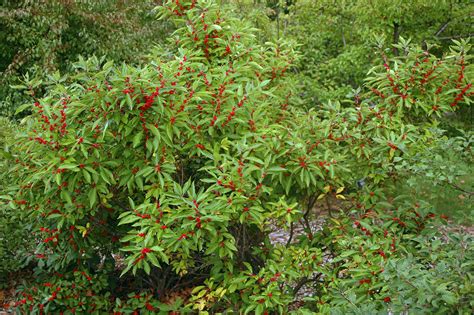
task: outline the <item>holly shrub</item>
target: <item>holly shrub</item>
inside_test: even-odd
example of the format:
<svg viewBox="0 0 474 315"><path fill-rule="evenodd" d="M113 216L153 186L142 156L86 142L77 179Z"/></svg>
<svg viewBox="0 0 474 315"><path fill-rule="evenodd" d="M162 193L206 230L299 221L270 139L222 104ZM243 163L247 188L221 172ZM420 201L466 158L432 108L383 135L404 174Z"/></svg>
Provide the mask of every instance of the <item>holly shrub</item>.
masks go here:
<svg viewBox="0 0 474 315"><path fill-rule="evenodd" d="M449 58L439 59L424 52L407 50L407 56L385 61L385 65L374 69L366 89L347 102L330 102L319 109L304 110L299 107L293 72L298 55L285 42L259 44L253 28L210 1L181 0L164 2L159 15L177 24L168 46L155 48L150 54L148 63L140 68L92 59L76 62L73 84L53 84L49 93L31 106L33 114L24 119L8 171L13 191L7 193L10 208L35 220L31 232L38 245L26 260L37 265L35 287L26 283L17 307L24 312L82 312L101 313L114 310L118 314L175 310L213 313L228 310L247 313L326 312L333 308L342 312L368 308L373 311L412 309L423 304L426 309L469 309L470 286L459 284L472 253L461 247L466 254L459 259L459 273L447 275L453 284L434 291L428 301L419 297L425 282L416 282L411 289L403 279L417 277L415 273L397 274L397 264L416 266L427 283L438 283L430 271L458 267L449 255L433 258L428 248L449 245L436 237L428 207L387 199L381 184L400 175L399 166L428 142L421 125L436 119L432 112L452 111L470 104L466 66L468 43L461 43ZM315 203L334 203L340 210L340 217L329 222L322 231L315 230L311 223ZM286 242L277 242L270 236L275 227L289 231ZM309 285L314 285L304 299L298 294ZM442 88L433 101L426 93ZM430 259L440 259L440 265L429 265ZM121 279L129 279L128 288ZM417 295L410 301L405 295Z"/></svg>

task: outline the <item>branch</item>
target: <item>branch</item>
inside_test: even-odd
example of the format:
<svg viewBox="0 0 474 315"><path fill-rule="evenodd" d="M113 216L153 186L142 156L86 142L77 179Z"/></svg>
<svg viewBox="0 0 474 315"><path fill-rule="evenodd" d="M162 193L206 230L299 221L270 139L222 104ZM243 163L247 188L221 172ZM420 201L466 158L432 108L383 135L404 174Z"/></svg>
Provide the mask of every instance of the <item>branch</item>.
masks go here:
<svg viewBox="0 0 474 315"><path fill-rule="evenodd" d="M312 209L317 200L317 195L316 193L309 197L307 208L308 206L308 211Z"/></svg>
<svg viewBox="0 0 474 315"><path fill-rule="evenodd" d="M317 199L317 195L315 194L314 194L308 197L307 209L303 215L303 218L304 224L309 231L309 234L311 239L313 238L313 234L311 228L308 218L310 211L313 207Z"/></svg>
<svg viewBox="0 0 474 315"><path fill-rule="evenodd" d="M344 33L344 29L342 28L341 27L341 31L342 37L343 47L346 48L346 41Z"/></svg>
<svg viewBox="0 0 474 315"><path fill-rule="evenodd" d="M446 29L448 25L451 21L452 20L449 20L445 22L438 30L434 35L436 37L437 37Z"/></svg>
<svg viewBox="0 0 474 315"><path fill-rule="evenodd" d="M465 38L469 38L474 37L474 33L470 33L470 34L461 35L457 35L445 37L438 37L439 40L447 40L454 39Z"/></svg>
<svg viewBox="0 0 474 315"><path fill-rule="evenodd" d="M326 198L323 198L326 200L326 204L329 216L329 217L333 218L331 204L330 206L329 197L330 196L326 196Z"/></svg>
<svg viewBox="0 0 474 315"><path fill-rule="evenodd" d="M358 306L351 301L345 294L345 292L339 291L338 293L347 301L357 309L360 310Z"/></svg>
<svg viewBox="0 0 474 315"><path fill-rule="evenodd" d="M318 281L322 275L322 273L320 273L315 276L316 277L311 278L305 277L299 281L297 285L296 286L293 291L293 295L295 296L300 289L306 284L311 282Z"/></svg>
<svg viewBox="0 0 474 315"><path fill-rule="evenodd" d="M470 196L474 195L474 192L467 191L459 186L455 184L451 183L448 183L450 186L457 190L461 191L466 194L468 194Z"/></svg>
<svg viewBox="0 0 474 315"><path fill-rule="evenodd" d="M290 235L288 240L286 244L286 246L287 248L290 244L292 240L294 232L294 224L295 223L291 222L290 227Z"/></svg>

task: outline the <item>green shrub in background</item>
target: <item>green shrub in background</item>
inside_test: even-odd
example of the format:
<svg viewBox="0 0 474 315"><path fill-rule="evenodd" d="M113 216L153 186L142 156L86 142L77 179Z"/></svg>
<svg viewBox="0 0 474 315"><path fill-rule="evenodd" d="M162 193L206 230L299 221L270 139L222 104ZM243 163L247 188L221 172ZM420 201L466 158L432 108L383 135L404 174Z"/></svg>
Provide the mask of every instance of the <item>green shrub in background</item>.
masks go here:
<svg viewBox="0 0 474 315"><path fill-rule="evenodd" d="M400 165L399 169L405 174L394 186L392 194L398 195L403 194L415 199L425 200L432 204L438 214L448 214L451 219L460 224L471 224L474 212L474 207L472 200L474 193L474 176L472 168L473 160L473 144L474 140L472 132L460 132L460 136L454 137L448 137L445 132L435 128L426 129L427 136L432 139L429 145L415 153Z"/></svg>
<svg viewBox="0 0 474 315"><path fill-rule="evenodd" d="M382 202L374 209L357 215L352 219L332 220L319 236L320 246L328 246L334 254L322 268L322 272L311 279L312 289L321 292L319 296L308 300L320 305L319 309L323 314L399 313L406 312L420 314L447 313L454 314L469 314L473 306L473 291L472 273L474 269L473 258L472 235L459 234L447 231L438 221L440 217L432 213L432 207L420 201L413 203L408 203L399 198L391 203Z"/></svg>
<svg viewBox="0 0 474 315"><path fill-rule="evenodd" d="M11 156L15 154L11 146L14 141L14 137L18 130L17 126L5 118L0 118L0 189L1 193L0 200L0 288L4 288L7 284L8 275L20 269L23 265L23 257L28 251L35 247L34 239L31 238L31 225L27 217L27 214L9 206L8 204L11 199L6 195L10 192L15 190L14 181L10 176L8 171L15 163Z"/></svg>
<svg viewBox="0 0 474 315"><path fill-rule="evenodd" d="M439 58L444 54L449 54L449 48L452 40L469 40L473 32L470 14L474 8L474 4L464 1L438 1L434 6L432 1L423 0L411 1L389 1L383 0L372 2L363 1L338 2L330 1L250 0L222 0L236 5L235 11L262 30L259 34L260 41L281 39L292 40L298 43L301 54L298 65L294 70L297 74L294 79L299 83L298 95L301 99L300 106L311 107L320 107L322 103L351 97L352 91L362 87L368 69L373 66L382 64L379 53L381 49L389 58L405 55L402 48L393 46L403 42L402 38L409 39L417 46L435 55ZM469 130L474 122L472 107L461 107L456 114L442 119L443 128L452 131L459 129Z"/></svg>

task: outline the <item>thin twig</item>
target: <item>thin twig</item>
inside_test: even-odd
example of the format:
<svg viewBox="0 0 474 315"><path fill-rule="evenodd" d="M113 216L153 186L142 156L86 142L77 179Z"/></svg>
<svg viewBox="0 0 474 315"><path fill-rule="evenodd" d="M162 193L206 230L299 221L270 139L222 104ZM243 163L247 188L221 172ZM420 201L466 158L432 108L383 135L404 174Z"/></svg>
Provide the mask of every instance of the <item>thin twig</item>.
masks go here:
<svg viewBox="0 0 474 315"><path fill-rule="evenodd" d="M469 38L474 36L474 33L470 33L470 34L461 35L457 35L444 37L438 37L439 40L447 40L454 39L465 38Z"/></svg>
<svg viewBox="0 0 474 315"><path fill-rule="evenodd" d="M470 196L474 195L474 192L467 191L459 186L455 184L451 183L448 184L451 186L455 189L463 192L464 193L469 195Z"/></svg>
<svg viewBox="0 0 474 315"><path fill-rule="evenodd" d="M128 211L133 211L122 204L122 203L116 200L113 203L112 201L112 205L115 205L119 207L123 210Z"/></svg>
<svg viewBox="0 0 474 315"><path fill-rule="evenodd" d="M343 298L347 301L352 305L358 309L359 311L359 307L347 298L347 296L343 293L345 292L340 291L339 292Z"/></svg>
<svg viewBox="0 0 474 315"><path fill-rule="evenodd" d="M398 44L401 31L401 25L395 22L393 24L394 31L393 36L393 45L397 45ZM399 56L399 52L397 47L394 46L393 49L393 53L395 56Z"/></svg>
<svg viewBox="0 0 474 315"><path fill-rule="evenodd" d="M293 290L293 295L296 296L296 295L301 288L306 284L311 282L318 281L322 275L322 273L320 273L315 276L316 277L311 278L305 277L299 281L295 288Z"/></svg>
<svg viewBox="0 0 474 315"><path fill-rule="evenodd" d="M333 218L331 206L329 202L329 198L327 197L324 199L326 200L326 204L329 216L332 218Z"/></svg>
<svg viewBox="0 0 474 315"><path fill-rule="evenodd" d="M449 20L445 22L438 30L434 35L436 37L437 37L446 29L448 25L451 21L452 20Z"/></svg>
<svg viewBox="0 0 474 315"><path fill-rule="evenodd" d="M313 234L311 228L308 217L311 209L312 209L316 201L316 194L314 194L310 196L309 195L308 200L307 207L305 213L303 214L303 218L304 224L308 230L309 232L310 239L314 238L313 237Z"/></svg>
<svg viewBox="0 0 474 315"><path fill-rule="evenodd" d="M286 246L287 248L290 244L292 240L294 232L294 224L295 223L291 222L290 227L290 233L289 238L286 244Z"/></svg>

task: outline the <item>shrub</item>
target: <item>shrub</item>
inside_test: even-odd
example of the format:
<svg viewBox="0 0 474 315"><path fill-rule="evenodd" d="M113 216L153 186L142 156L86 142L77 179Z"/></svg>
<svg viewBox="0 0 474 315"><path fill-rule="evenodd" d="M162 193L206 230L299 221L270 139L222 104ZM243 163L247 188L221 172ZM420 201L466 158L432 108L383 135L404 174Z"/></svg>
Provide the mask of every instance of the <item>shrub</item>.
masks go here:
<svg viewBox="0 0 474 315"><path fill-rule="evenodd" d="M414 204L396 202L392 204L385 204L367 212L359 217L332 222L321 235L322 244L330 248L331 257L322 269L320 280L315 286L323 294L315 300L320 304L320 311L341 314L360 312L378 313L383 312L411 312L427 314L439 312L456 312L464 315L472 306L472 263L472 236L453 233L440 226L439 217L434 215L426 204Z"/></svg>
<svg viewBox="0 0 474 315"><path fill-rule="evenodd" d="M10 122L8 119L0 117L0 124L2 127L0 131L0 189L1 193L0 198L0 225L2 228L0 231L0 289L7 285L7 276L11 273L19 270L22 265L22 256L26 253L34 246L27 237L31 223L24 213L17 210L18 204L12 203L8 205L11 199L9 194L17 188L13 184L13 180L8 173L9 168L13 166L15 162L10 159L15 152L12 145L14 141L14 134L19 131L16 125Z"/></svg>
<svg viewBox="0 0 474 315"><path fill-rule="evenodd" d="M394 241L385 235L385 228L413 253L412 238L424 229L429 216L415 208L388 204L381 186L387 179L398 176L397 166L425 140L413 121L419 122L432 105L427 102L418 102L415 111L402 100L424 96L416 89L394 91L391 69L375 69L376 75L368 82L369 92L376 88L390 97L368 94L367 100L354 99L355 106L343 106L338 102L329 103L319 110L304 111L293 105L295 90L289 72L296 57L290 46L282 43L259 45L249 25L220 11L214 2L182 0L165 2L160 14L175 21L177 29L169 46L156 49L149 63L141 67L119 66L95 58L77 63L73 85L55 84L47 95L34 104L31 116L25 118L26 130L17 136L15 163L7 171L19 188L10 194L10 205L35 218L35 236L40 243L35 252L39 275L47 276L52 272L65 273L67 281L73 281L75 268L92 278L89 284L103 300L88 299L86 312L113 308L100 275L102 271L109 275L109 283L116 281L112 256L121 253L122 275L134 279L133 284L120 298L139 289L154 289L158 296L115 304L129 309L157 307L173 292L193 288L185 306L195 311L214 312L229 310L249 313L282 312L297 300L296 294L306 282L321 282L308 300L307 310L328 310L312 302L339 305L339 301L324 294L334 290L331 280L346 286L362 280L379 271ZM332 198L348 201L344 205L365 215L358 228L350 226L353 215L337 220L323 232L315 232L310 223L311 212L318 199L329 203ZM287 244L272 244L269 234L275 226L289 229ZM42 295L53 294L48 287L38 298L34 294L21 305L25 311L38 310ZM47 301L50 309L69 310L79 305L67 300ZM370 256L349 260L357 246L369 246ZM446 101L466 87L460 86L439 95ZM349 195L356 178L365 178L363 188ZM413 64L408 63L397 79L404 82ZM303 225L303 233L296 236L296 225ZM456 106L442 106L442 110L455 110ZM444 74L451 78L457 72L449 71ZM381 309L381 303L369 307ZM109 266L100 270L101 262Z"/></svg>
<svg viewBox="0 0 474 315"><path fill-rule="evenodd" d="M205 280L199 274L210 274L220 283L249 259L260 265L261 259L252 257L253 246L263 241L263 201L259 196L268 194L270 188L264 187L265 173L271 165L262 161L265 148L261 143L275 131L274 123L286 115L286 105L280 106L276 94L286 91L279 83L289 65L291 51L274 45L257 46L248 26L239 21L222 17L216 6L183 1L183 7L172 2L163 7L164 14L171 14L182 24L188 18L188 27L180 27L176 32L178 48L173 56L141 68L115 67L109 62L103 65L94 60L77 64L76 84L68 86L59 85L34 106L32 116L25 119L30 126L17 146L20 152L17 165L10 168L10 172L23 183L11 205L19 202L21 211L27 211L38 219L36 234L40 241L35 254L44 257L44 269L60 271L77 266L94 267L101 259L121 250L125 253L127 266L124 273L131 269L135 273L142 269L147 273L163 274L151 283L169 290L174 278L188 277L197 282ZM237 245L242 250L237 256Z"/></svg>

